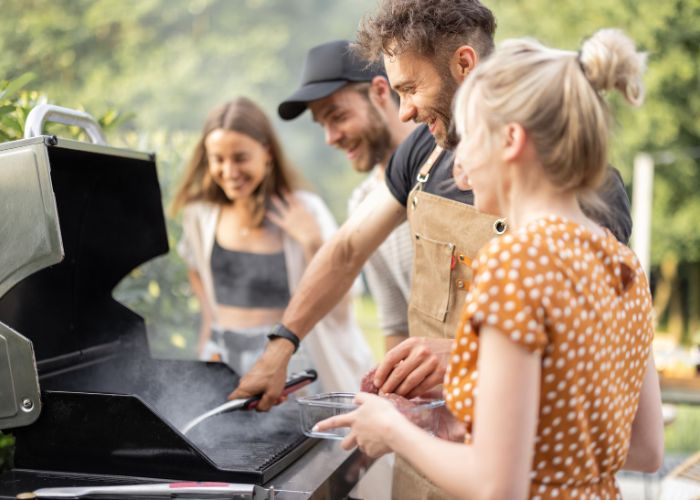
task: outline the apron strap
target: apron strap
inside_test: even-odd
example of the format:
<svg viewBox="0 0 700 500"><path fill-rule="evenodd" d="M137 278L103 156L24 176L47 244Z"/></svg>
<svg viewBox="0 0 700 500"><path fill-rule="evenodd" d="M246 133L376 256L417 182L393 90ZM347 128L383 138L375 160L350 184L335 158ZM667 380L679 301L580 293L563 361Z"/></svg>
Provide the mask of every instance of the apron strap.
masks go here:
<svg viewBox="0 0 700 500"><path fill-rule="evenodd" d="M428 179L432 168L443 151L442 147L437 144L426 161L422 166L417 176L417 185L419 190L421 190Z"/></svg>

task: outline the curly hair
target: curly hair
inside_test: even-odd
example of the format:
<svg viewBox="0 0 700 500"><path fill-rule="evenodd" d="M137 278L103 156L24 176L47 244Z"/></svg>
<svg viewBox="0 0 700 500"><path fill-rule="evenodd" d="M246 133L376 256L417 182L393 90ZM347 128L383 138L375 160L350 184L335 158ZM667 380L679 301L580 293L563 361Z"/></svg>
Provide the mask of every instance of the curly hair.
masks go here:
<svg viewBox="0 0 700 500"><path fill-rule="evenodd" d="M465 43L473 47L481 58L488 55L494 48L493 38L496 27L496 22L492 12L478 0L382 0L374 15L365 16L361 22L354 46L361 56L370 61L377 61L384 54L392 57L408 51L430 58L452 52Z"/></svg>

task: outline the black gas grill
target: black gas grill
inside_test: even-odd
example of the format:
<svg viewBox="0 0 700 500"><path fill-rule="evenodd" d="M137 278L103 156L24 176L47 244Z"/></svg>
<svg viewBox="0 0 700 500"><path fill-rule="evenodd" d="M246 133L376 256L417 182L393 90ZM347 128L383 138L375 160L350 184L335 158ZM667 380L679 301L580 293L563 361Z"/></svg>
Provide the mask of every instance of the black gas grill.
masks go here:
<svg viewBox="0 0 700 500"><path fill-rule="evenodd" d="M0 499L34 487L31 478L34 473L42 477L41 485L51 484L51 477L60 484L85 482L77 476L107 483L182 480L270 484L279 473L300 460L317 441L305 437L299 430L297 408L292 400L266 414L249 411L232 412L206 420L185 437L178 429L188 420L220 404L237 383L237 377L225 364L151 359L143 319L113 299L112 290L132 269L169 250L154 155L42 136L0 145L0 209L21 225L46 224L46 244L26 243L31 248L60 244L43 252L61 261L32 273L30 261L41 252L29 251L13 276L10 262L0 262L14 283L0 290L0 366L2 362L2 338L25 337L33 344L41 398L22 395L31 393L32 381L26 378L26 358L12 360L13 344L8 340L8 372L15 386L7 389L17 401L0 405L0 428L4 418L21 426L9 430L16 436L15 468L10 475L0 476ZM17 189L38 190L42 210L26 211L31 214L44 213L41 221L21 221L25 208L17 208L24 196ZM0 223L0 232L5 231L13 241L24 238L25 232ZM348 457L324 442L322 453L335 453L338 467ZM3 177L3 168L12 160L12 175ZM0 255L8 243L0 233ZM4 255L17 255L16 242ZM3 191L11 196L3 209Z"/></svg>

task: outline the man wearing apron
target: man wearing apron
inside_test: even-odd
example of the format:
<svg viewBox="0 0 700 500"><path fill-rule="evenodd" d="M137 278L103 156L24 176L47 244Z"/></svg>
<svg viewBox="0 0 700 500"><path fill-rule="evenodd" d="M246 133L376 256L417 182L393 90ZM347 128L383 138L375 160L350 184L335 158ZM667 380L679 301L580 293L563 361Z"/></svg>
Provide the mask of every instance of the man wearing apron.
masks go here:
<svg viewBox="0 0 700 500"><path fill-rule="evenodd" d="M294 347L333 306L344 297L365 262L387 235L408 217L415 250L409 316L409 334L423 339L410 338L389 352L380 369L388 374L396 392L412 395L411 391L433 388L441 383L450 347L471 275L469 264L480 247L491 238L507 230L507 223L495 216L480 213L472 207L473 196L470 190L459 190L452 176L454 137L450 137L452 98L458 86L479 61L492 50L495 21L491 12L476 0L456 0L427 7L428 0L382 0L374 17L364 23L358 35L360 45L368 59L383 57L389 81L400 97L400 118L423 123L398 148L387 167L386 184L372 192L330 241L320 249L310 264L279 325L272 331L264 353L230 397L234 399L264 392L258 408L265 411L277 402L283 386L285 369L294 351ZM615 172L600 194L614 216L610 221L599 221L625 242L631 232L629 202L620 177ZM446 497L404 462L396 460L393 497L399 499L435 499ZM437 40L411 40L427 33L435 35ZM438 44L455 44L459 45L453 50L439 50Z"/></svg>

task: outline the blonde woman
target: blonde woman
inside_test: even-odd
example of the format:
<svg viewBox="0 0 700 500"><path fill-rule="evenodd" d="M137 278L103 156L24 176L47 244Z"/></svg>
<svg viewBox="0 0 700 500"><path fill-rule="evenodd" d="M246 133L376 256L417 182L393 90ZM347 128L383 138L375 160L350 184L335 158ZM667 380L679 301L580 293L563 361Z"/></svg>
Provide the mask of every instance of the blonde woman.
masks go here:
<svg viewBox="0 0 700 500"><path fill-rule="evenodd" d="M217 353L240 375L246 373L261 354L267 342L289 342L283 338L268 339L267 335L280 318L307 264L320 246L336 229L335 221L322 200L310 192L298 190L296 176L283 154L280 144L267 117L259 107L249 99L240 97L211 110L205 122L204 128L174 199L172 213L183 210L183 236L177 249L188 265L191 286L201 305L202 317L198 349L200 357L207 359ZM371 363L370 352L352 317L348 302L344 301L321 322L316 330L327 330L320 341L317 334L294 358L295 362L290 371L312 365L318 370L321 384L326 390L341 390L358 386L360 377Z"/></svg>
<svg viewBox="0 0 700 500"><path fill-rule="evenodd" d="M475 277L453 345L451 361L444 380L444 395L451 412L467 426L466 445L442 441L423 432L400 416L391 404L374 395L358 395L359 410L321 423L319 427L351 426L351 432L342 444L347 448L357 445L371 456L396 451L437 485L458 498L620 498L614 474L622 468L652 472L660 466L664 451L659 387L651 349L653 330L649 286L635 255L580 210L579 198L593 198L607 166L609 114L601 93L618 89L633 106L641 103L644 58L625 35L615 30L602 30L585 42L580 53L549 49L531 40L515 40L507 42L469 76L456 98L457 125L462 138L457 149L457 183L473 188L478 210L508 215L511 233L484 246L474 262Z"/></svg>

